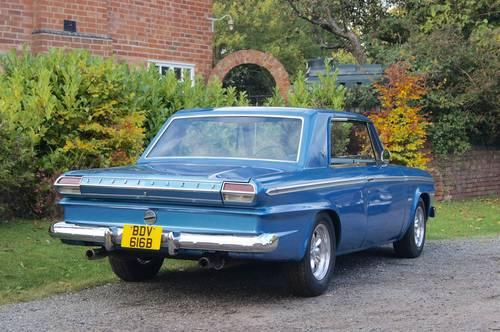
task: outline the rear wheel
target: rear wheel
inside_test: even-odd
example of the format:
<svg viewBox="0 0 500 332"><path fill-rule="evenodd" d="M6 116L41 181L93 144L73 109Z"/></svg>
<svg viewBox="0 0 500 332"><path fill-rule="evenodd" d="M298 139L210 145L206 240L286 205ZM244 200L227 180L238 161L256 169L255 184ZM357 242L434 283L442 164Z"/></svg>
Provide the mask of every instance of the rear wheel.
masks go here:
<svg viewBox="0 0 500 332"><path fill-rule="evenodd" d="M335 261L336 243L336 239L331 218L326 214L321 213L317 217L313 230L308 242L308 248L304 257L301 261L287 263L287 273L290 287L292 292L297 295L307 297L316 296L321 294L327 289L333 273Z"/></svg>
<svg viewBox="0 0 500 332"><path fill-rule="evenodd" d="M404 258L414 258L418 257L422 253L424 246L425 242L426 228L427 217L425 211L425 205L422 199L419 199L419 202L415 211L414 219L407 231L402 239L393 243L393 246L397 256Z"/></svg>
<svg viewBox="0 0 500 332"><path fill-rule="evenodd" d="M160 269L165 257L155 256L148 257L144 256L139 257L134 255L110 255L109 260L113 272L121 279L130 282L135 282L149 279L155 276Z"/></svg>

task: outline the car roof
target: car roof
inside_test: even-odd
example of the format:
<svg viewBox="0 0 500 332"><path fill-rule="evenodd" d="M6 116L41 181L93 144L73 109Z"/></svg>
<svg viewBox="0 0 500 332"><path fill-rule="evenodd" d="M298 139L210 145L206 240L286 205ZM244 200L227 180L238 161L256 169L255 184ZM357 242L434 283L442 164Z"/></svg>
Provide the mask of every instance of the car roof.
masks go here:
<svg viewBox="0 0 500 332"><path fill-rule="evenodd" d="M231 113L258 115L258 114L267 115L273 115L294 116L307 117L319 114L332 114L334 118L344 118L365 121L370 121L368 118L360 114L349 112L338 111L327 109L307 108L285 107L250 106L243 106L241 107L225 107L209 108L187 109L181 110L175 113L174 116L184 116L191 115L195 116L210 115L222 115Z"/></svg>

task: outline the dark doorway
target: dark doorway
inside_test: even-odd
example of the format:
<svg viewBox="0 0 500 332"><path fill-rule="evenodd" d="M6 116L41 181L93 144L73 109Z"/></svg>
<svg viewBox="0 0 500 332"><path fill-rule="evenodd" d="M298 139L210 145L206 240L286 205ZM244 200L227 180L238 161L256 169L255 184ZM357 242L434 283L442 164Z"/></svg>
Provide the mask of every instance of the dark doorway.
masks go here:
<svg viewBox="0 0 500 332"><path fill-rule="evenodd" d="M267 98L273 96L273 90L276 85L275 80L268 70L255 64L244 64L235 67L229 71L223 80L223 86L228 87L232 86L236 88L238 92L242 91L246 91L250 105L263 105Z"/></svg>

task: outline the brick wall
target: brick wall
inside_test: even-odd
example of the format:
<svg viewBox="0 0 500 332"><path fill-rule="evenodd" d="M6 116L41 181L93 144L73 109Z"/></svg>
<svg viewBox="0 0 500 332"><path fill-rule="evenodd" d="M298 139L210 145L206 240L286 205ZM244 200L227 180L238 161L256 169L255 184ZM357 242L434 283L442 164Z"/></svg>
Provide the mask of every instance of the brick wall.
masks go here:
<svg viewBox="0 0 500 332"><path fill-rule="evenodd" d="M21 48L23 44L29 45L34 52L43 52L52 47L85 48L96 54L115 57L134 63L145 63L149 60L194 64L196 73L208 77L212 67L212 40L211 23L208 19L212 14L212 0L155 0L149 1L134 0L0 0L0 52L12 48ZM76 21L77 33L64 32L63 27L64 20Z"/></svg>
<svg viewBox="0 0 500 332"><path fill-rule="evenodd" d="M437 185L436 199L460 199L491 195L500 195L500 150L473 150L463 155L444 158L437 158L432 161L432 173Z"/></svg>
<svg viewBox="0 0 500 332"><path fill-rule="evenodd" d="M32 17L33 10L32 5L33 0L0 0L0 52L13 48L21 49L23 44L31 44L31 39L33 26Z"/></svg>
<svg viewBox="0 0 500 332"><path fill-rule="evenodd" d="M109 29L113 42L114 54L122 58L126 58L133 61L139 61L144 58L154 60L164 60L193 63L197 63L196 72L202 73L207 77L212 67L212 40L211 23L208 19L211 15L212 1L195 0L187 1L156 1L110 0L110 7Z"/></svg>

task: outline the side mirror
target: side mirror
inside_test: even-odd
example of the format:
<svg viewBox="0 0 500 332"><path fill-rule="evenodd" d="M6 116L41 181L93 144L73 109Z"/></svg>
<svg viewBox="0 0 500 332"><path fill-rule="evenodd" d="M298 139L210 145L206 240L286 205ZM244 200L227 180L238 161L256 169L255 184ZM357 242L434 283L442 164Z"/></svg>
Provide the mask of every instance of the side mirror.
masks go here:
<svg viewBox="0 0 500 332"><path fill-rule="evenodd" d="M390 151L384 148L381 153L380 156L381 162L384 164L389 164L389 163L391 159L391 155Z"/></svg>

